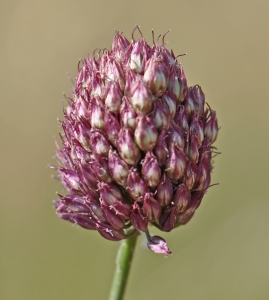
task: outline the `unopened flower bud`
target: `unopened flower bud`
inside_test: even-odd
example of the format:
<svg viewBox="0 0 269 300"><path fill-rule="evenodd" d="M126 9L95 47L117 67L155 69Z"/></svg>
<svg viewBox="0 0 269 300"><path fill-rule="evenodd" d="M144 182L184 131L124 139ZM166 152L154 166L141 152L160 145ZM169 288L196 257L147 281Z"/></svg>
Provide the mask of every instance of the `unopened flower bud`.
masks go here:
<svg viewBox="0 0 269 300"><path fill-rule="evenodd" d="M156 52L156 55L154 55L147 61L145 69L144 80L150 88L153 94L157 95L158 96L162 95L164 91L165 91L168 84L169 73L169 69L163 61L163 58L160 54L159 56Z"/></svg>
<svg viewBox="0 0 269 300"><path fill-rule="evenodd" d="M126 236L123 229L118 229L118 230L113 227L114 226L109 226L105 224L100 224L102 225L97 224L96 226L99 233L102 236L106 239L113 241L118 241L124 239Z"/></svg>
<svg viewBox="0 0 269 300"><path fill-rule="evenodd" d="M156 143L158 137L158 133L155 125L152 119L144 114L139 114L136 120L136 127L134 135L135 136L135 140L137 144L142 151L152 151Z"/></svg>
<svg viewBox="0 0 269 300"><path fill-rule="evenodd" d="M93 152L99 155L102 155L107 156L110 148L110 145L107 139L106 138L100 131L94 129L90 132L89 137L89 143Z"/></svg>
<svg viewBox="0 0 269 300"><path fill-rule="evenodd" d="M179 148L184 149L185 144L184 133L182 129L175 123L173 122L172 121L168 131L169 133L167 140L168 144L173 144L178 146Z"/></svg>
<svg viewBox="0 0 269 300"><path fill-rule="evenodd" d="M130 44L130 42L126 39L127 38L118 32L115 36L113 40L112 47L112 51L115 53L116 57L123 61L125 61L125 57L126 51Z"/></svg>
<svg viewBox="0 0 269 300"><path fill-rule="evenodd" d="M183 212L187 206L190 201L191 197L191 194L189 190L185 184L183 183L177 187L177 188L174 194L172 202L175 207L176 207L177 213Z"/></svg>
<svg viewBox="0 0 269 300"><path fill-rule="evenodd" d="M131 165L135 165L139 161L140 155L140 151L135 142L132 134L129 128L122 128L120 132L119 133L117 144L117 148L121 157L127 164Z"/></svg>
<svg viewBox="0 0 269 300"><path fill-rule="evenodd" d="M211 144L216 140L218 132L218 124L216 116L216 113L213 111L211 111L210 114L210 118L205 125L204 134L207 138L207 142L208 140L209 144Z"/></svg>
<svg viewBox="0 0 269 300"><path fill-rule="evenodd" d="M125 161L120 158L116 152L117 151L110 150L109 153L108 157L108 161L109 171L114 181L120 185L126 187L127 183L127 178L129 173L129 169L127 163L126 165Z"/></svg>
<svg viewBox="0 0 269 300"><path fill-rule="evenodd" d="M198 148L200 148L204 139L204 135L203 124L201 120L200 121L197 114L193 114L190 125L190 132L191 134L196 136L196 139Z"/></svg>
<svg viewBox="0 0 269 300"><path fill-rule="evenodd" d="M115 146L117 145L118 136L121 128L120 124L118 120L118 116L116 112L110 110L106 110L105 113L105 125L106 133L110 142Z"/></svg>
<svg viewBox="0 0 269 300"><path fill-rule="evenodd" d="M194 98L195 111L201 116L203 116L204 112L205 97L203 92L200 86L199 85L195 85L197 86L192 87L191 91L192 91Z"/></svg>
<svg viewBox="0 0 269 300"><path fill-rule="evenodd" d="M155 253L160 254L164 254L166 258L167 256L172 254L172 252L170 251L166 242L164 239L158 236L152 236L148 241L147 245L149 249Z"/></svg>
<svg viewBox="0 0 269 300"><path fill-rule="evenodd" d="M99 190L102 201L104 201L107 206L112 205L114 202L119 201L123 201L123 196L119 188L116 184L112 183L107 183L102 182L98 183L98 190Z"/></svg>
<svg viewBox="0 0 269 300"><path fill-rule="evenodd" d="M127 128L131 129L131 130L133 133L136 127L136 120L137 114L136 114L127 97L123 97L122 102L122 104L120 110L120 114L121 126Z"/></svg>
<svg viewBox="0 0 269 300"><path fill-rule="evenodd" d="M179 100L180 95L181 91L181 82L178 76L177 71L177 66L175 65L173 65L171 70L170 73L169 80L167 88L167 90L173 94L175 96L176 100Z"/></svg>
<svg viewBox="0 0 269 300"><path fill-rule="evenodd" d="M184 182L189 189L190 190L192 189L196 180L197 172L197 166L195 162L193 161L189 161L187 165L184 178Z"/></svg>
<svg viewBox="0 0 269 300"><path fill-rule="evenodd" d="M92 99L90 106L90 117L91 125L93 128L97 128L102 130L105 128L104 119L104 105L100 99L96 97Z"/></svg>
<svg viewBox="0 0 269 300"><path fill-rule="evenodd" d="M176 145L171 145L169 152L168 158L165 164L165 168L166 173L170 179L175 180L179 180L184 174L184 173L186 166L186 156L182 149L180 148Z"/></svg>
<svg viewBox="0 0 269 300"><path fill-rule="evenodd" d="M139 113L143 113L147 114L151 111L153 98L152 94L150 90L143 81L139 80L132 86L131 90L130 99L130 103L131 103L134 110L137 114Z"/></svg>
<svg viewBox="0 0 269 300"><path fill-rule="evenodd" d="M92 159L91 165L94 172L97 178L101 181L108 183L112 182L112 179L109 173L108 165L108 161L107 158L96 154Z"/></svg>
<svg viewBox="0 0 269 300"><path fill-rule="evenodd" d="M167 209L166 211L161 214L159 221L161 230L166 232L170 232L175 226L176 224L176 220L177 216L176 207L172 206L172 207Z"/></svg>
<svg viewBox="0 0 269 300"><path fill-rule="evenodd" d="M154 120L153 118L156 128L160 131L163 129L168 129L168 128L170 124L170 112L167 103L160 99L156 100L155 99L153 106L154 106L153 110Z"/></svg>
<svg viewBox="0 0 269 300"><path fill-rule="evenodd" d="M120 89L118 84L112 83L110 86L109 92L108 92L105 100L105 104L108 109L117 113L119 110L122 100L122 93Z"/></svg>
<svg viewBox="0 0 269 300"><path fill-rule="evenodd" d="M198 162L199 156L198 146L197 137L193 134L190 135L189 145L189 149L188 154L189 158L195 162L196 163Z"/></svg>
<svg viewBox="0 0 269 300"><path fill-rule="evenodd" d="M120 217L117 215L110 209L105 205L101 205L101 208L103 213L106 218L106 219L111 226L116 229L122 229L124 226L124 222L121 217Z"/></svg>
<svg viewBox="0 0 269 300"><path fill-rule="evenodd" d="M158 220L161 212L161 208L160 205L157 200L153 198L152 193L146 193L144 198L142 210L145 216L147 216L148 220L151 221Z"/></svg>
<svg viewBox="0 0 269 300"><path fill-rule="evenodd" d="M130 214L130 219L133 226L137 229L142 231L146 231L148 224L148 218L144 215L143 214L141 209L139 205L135 202L133 205L132 210Z"/></svg>
<svg viewBox="0 0 269 300"><path fill-rule="evenodd" d="M157 161L157 159L152 152L147 152L147 153L144 160L142 162L142 171L141 169L142 176L146 184L151 188L156 187L158 184L160 180L161 174L161 170Z"/></svg>
<svg viewBox="0 0 269 300"><path fill-rule="evenodd" d="M174 94L168 91L166 91L162 96L162 101L165 101L167 104L169 108L170 114L171 119L173 119L175 115L176 111L176 98Z"/></svg>
<svg viewBox="0 0 269 300"><path fill-rule="evenodd" d="M130 56L130 60L129 64L131 69L137 73L141 74L144 72L145 64L150 54L151 50L151 49L145 41L143 38L142 40L138 40L134 45Z"/></svg>
<svg viewBox="0 0 269 300"><path fill-rule="evenodd" d="M159 135L155 146L154 149L154 153L157 158L159 165L163 165L165 162L168 154L168 150L167 145L166 138L168 134L166 130L162 130L162 131Z"/></svg>
<svg viewBox="0 0 269 300"><path fill-rule="evenodd" d="M166 174L164 173L157 188L156 198L161 206L164 207L169 205L172 199L173 193L173 187L171 182Z"/></svg>
<svg viewBox="0 0 269 300"><path fill-rule="evenodd" d="M143 181L138 172L137 169L132 168L129 173L127 180L127 191L132 198L137 201L143 201L143 197L147 191L148 190L147 187L146 183Z"/></svg>

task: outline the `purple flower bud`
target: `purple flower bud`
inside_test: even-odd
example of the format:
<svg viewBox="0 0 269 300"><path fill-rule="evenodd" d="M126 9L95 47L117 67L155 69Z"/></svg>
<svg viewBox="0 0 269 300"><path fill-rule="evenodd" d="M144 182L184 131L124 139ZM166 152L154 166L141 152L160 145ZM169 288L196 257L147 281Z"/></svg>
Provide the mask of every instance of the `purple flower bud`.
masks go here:
<svg viewBox="0 0 269 300"><path fill-rule="evenodd" d="M165 164L165 169L166 173L170 179L175 180L175 181L180 179L184 174L186 166L186 156L183 150L176 145L171 145L170 149L169 150L169 155L167 160Z"/></svg>
<svg viewBox="0 0 269 300"><path fill-rule="evenodd" d="M91 202L87 204L90 210L92 218L96 221L101 222L106 222L106 219L102 212L100 204L96 201L89 201Z"/></svg>
<svg viewBox="0 0 269 300"><path fill-rule="evenodd" d="M191 134L190 136L189 147L188 155L190 159L194 161L196 164L198 161L199 157L198 146L197 137L195 135Z"/></svg>
<svg viewBox="0 0 269 300"><path fill-rule="evenodd" d="M170 114L171 119L173 119L175 115L176 111L176 98L174 94L168 91L166 91L162 96L162 101L165 101L169 108Z"/></svg>
<svg viewBox="0 0 269 300"><path fill-rule="evenodd" d="M196 182L194 186L195 191L199 191L203 190L208 187L210 181L211 163L210 165L211 157L211 152L209 148L205 147L200 149L200 159L197 166L197 171ZM209 178L209 183L208 181Z"/></svg>
<svg viewBox="0 0 269 300"><path fill-rule="evenodd" d="M132 165L136 165L138 162L140 158L140 151L135 142L132 134L129 128L122 128L119 133L117 144L117 148L121 157L127 164Z"/></svg>
<svg viewBox="0 0 269 300"><path fill-rule="evenodd" d="M187 165L184 178L184 182L185 184L189 189L190 190L192 189L196 180L197 172L197 166L195 162L193 161L189 161Z"/></svg>
<svg viewBox="0 0 269 300"><path fill-rule="evenodd" d="M196 136L197 144L198 148L200 148L204 139L204 133L202 121L198 118L197 114L193 114L192 119L190 125L190 130L191 134Z"/></svg>
<svg viewBox="0 0 269 300"><path fill-rule="evenodd" d="M155 253L160 254L164 254L166 258L167 256L172 254L172 252L170 251L166 242L164 239L158 236L152 236L148 241L147 245L149 249Z"/></svg>
<svg viewBox="0 0 269 300"><path fill-rule="evenodd" d="M152 94L150 90L143 81L139 80L135 82L131 89L130 100L130 102L134 110L137 114L142 113L148 114L151 111L153 98Z"/></svg>
<svg viewBox="0 0 269 300"><path fill-rule="evenodd" d="M158 100L155 100L153 106L154 104L153 112L154 118L153 118L156 128L160 131L163 129L168 129L170 124L170 112L167 103L160 99L156 99Z"/></svg>
<svg viewBox="0 0 269 300"><path fill-rule="evenodd" d="M91 219L91 217L87 217L87 216L75 213L64 213L59 215L59 217L63 219L76 224L84 228L89 230L93 230L96 229L96 222Z"/></svg>
<svg viewBox="0 0 269 300"><path fill-rule="evenodd" d="M118 241L123 239L126 237L124 232L123 229L116 229L112 226L111 226L104 224L98 224L97 227L97 229L100 235L104 237L106 239L113 241Z"/></svg>
<svg viewBox="0 0 269 300"><path fill-rule="evenodd" d="M161 208L159 203L153 198L152 193L146 193L145 197L144 198L142 210L145 216L147 216L148 220L151 221L158 220L161 212Z"/></svg>
<svg viewBox="0 0 269 300"><path fill-rule="evenodd" d="M123 35L118 32L115 36L113 40L112 46L112 50L116 56L118 58L123 61L125 61L125 57L128 46L129 48L130 43Z"/></svg>
<svg viewBox="0 0 269 300"><path fill-rule="evenodd" d="M98 188L102 201L104 201L108 206L111 205L116 201L123 201L123 196L120 189L116 184L112 183L99 182L98 184Z"/></svg>
<svg viewBox="0 0 269 300"><path fill-rule="evenodd" d="M180 126L173 122L172 121L168 131L169 133L167 140L168 144L172 144L176 145L182 149L184 149L185 144L184 133Z"/></svg>
<svg viewBox="0 0 269 300"><path fill-rule="evenodd" d="M131 90L133 90L134 83L135 85L139 79L139 76L134 71L129 68L126 68L125 75L126 79L126 83L125 88L124 95L130 97L131 95Z"/></svg>
<svg viewBox="0 0 269 300"><path fill-rule="evenodd" d="M185 104L184 106L187 113L189 117L190 118L192 114L195 110L195 105L193 92L192 94L190 90L189 89L185 100Z"/></svg>
<svg viewBox="0 0 269 300"><path fill-rule="evenodd" d="M177 217L177 221L179 225L184 225L188 223L192 218L194 214L193 212L192 214L188 215L187 216L183 214L179 214Z"/></svg>
<svg viewBox="0 0 269 300"><path fill-rule="evenodd" d="M118 229L122 229L124 226L124 221L111 210L106 206L105 205L101 205L101 208L103 213L106 218L106 219L110 225L114 228L118 230Z"/></svg>
<svg viewBox="0 0 269 300"><path fill-rule="evenodd" d="M164 173L157 188L157 190L156 197L159 203L162 207L168 206L170 204L173 194L173 187L171 182L166 174Z"/></svg>
<svg viewBox="0 0 269 300"><path fill-rule="evenodd" d="M131 53L130 58L129 64L131 69L137 73L140 74L144 73L145 63L150 55L151 49L145 41L143 38L142 40L138 40L138 41L134 43L133 48Z"/></svg>
<svg viewBox="0 0 269 300"><path fill-rule="evenodd" d="M204 195L204 192L202 191L195 191L197 192L192 192L191 197L191 199L186 209L183 213L183 216L186 217L194 213L194 211L198 208L201 203L202 199Z"/></svg>
<svg viewBox="0 0 269 300"><path fill-rule="evenodd" d="M96 154L92 159L91 165L94 172L97 178L101 181L108 183L112 182L112 178L110 176L108 166L108 162L107 158L104 157Z"/></svg>
<svg viewBox="0 0 269 300"><path fill-rule="evenodd" d="M185 184L183 183L176 188L176 189L175 193L173 197L172 204L176 207L177 213L183 212L187 206L190 201L191 197L191 194L189 190Z"/></svg>
<svg viewBox="0 0 269 300"><path fill-rule="evenodd" d="M137 169L132 168L131 170L130 168L129 174L127 180L127 191L132 198L137 201L143 201L143 198L148 189L146 183L143 181L138 172Z"/></svg>
<svg viewBox="0 0 269 300"><path fill-rule="evenodd" d="M122 100L122 93L120 89L118 84L112 83L110 86L109 92L108 92L105 100L105 104L108 109L117 113L119 112L119 110Z"/></svg>
<svg viewBox="0 0 269 300"><path fill-rule="evenodd" d="M147 152L147 153L144 160L142 162L142 171L141 169L142 176L145 182L148 186L148 187L153 188L157 186L160 181L161 175L161 170L158 164L157 159L152 152Z"/></svg>
<svg viewBox="0 0 269 300"><path fill-rule="evenodd" d="M139 114L136 120L136 127L134 135L135 136L135 140L137 144L142 151L152 151L155 146L158 136L157 130L152 119L149 117L143 114Z"/></svg>
<svg viewBox="0 0 269 300"><path fill-rule="evenodd" d="M203 116L204 112L205 97L203 92L200 86L198 85L197 85L193 87L192 86L191 90L193 94L194 99L195 111L196 111L198 115Z"/></svg>
<svg viewBox="0 0 269 300"><path fill-rule="evenodd" d="M109 152L108 161L109 171L114 181L120 185L126 187L127 185L127 178L129 173L129 169L127 164L126 164L124 160L120 159L116 151L110 150Z"/></svg>
<svg viewBox="0 0 269 300"><path fill-rule="evenodd" d="M179 99L180 102L183 102L186 96L187 92L187 82L183 68L181 64L180 63L178 70L179 77L181 84L181 91Z"/></svg>
<svg viewBox="0 0 269 300"><path fill-rule="evenodd" d="M115 146L117 145L117 141L119 133L121 128L120 124L118 120L118 116L115 112L108 110L106 110L105 113L105 125L106 133L110 142Z"/></svg>
<svg viewBox="0 0 269 300"><path fill-rule="evenodd" d="M137 114L136 114L127 97L123 97L123 101L120 110L120 114L121 126L132 130L132 132L134 132L136 125L136 120Z"/></svg>
<svg viewBox="0 0 269 300"><path fill-rule="evenodd" d="M79 165L81 175L83 176L84 182L90 189L95 190L97 189L97 184L96 177L90 163L86 162L87 161L82 161Z"/></svg>
<svg viewBox="0 0 269 300"><path fill-rule="evenodd" d="M167 131L163 130L158 137L156 144L154 148L154 154L156 155L159 165L163 165L165 163L168 153L168 149L166 140L167 134L168 136Z"/></svg>
<svg viewBox="0 0 269 300"><path fill-rule="evenodd" d="M211 111L210 114L210 118L205 125L204 131L204 135L205 135L210 146L216 140L218 132L218 124L216 116L216 113L213 111Z"/></svg>
<svg viewBox="0 0 269 300"><path fill-rule="evenodd" d="M162 95L164 91L165 91L168 84L169 72L169 70L167 66L163 61L163 57L159 54L155 52L155 53L147 62L145 68L144 80L152 91L152 93L158 96Z"/></svg>
<svg viewBox="0 0 269 300"><path fill-rule="evenodd" d="M99 73L94 72L90 72L92 73L91 84L91 91L95 98L102 100L105 99L107 91L107 90L104 85L102 77Z"/></svg>
<svg viewBox="0 0 269 300"><path fill-rule="evenodd" d="M78 118L82 118L86 120L87 118L87 101L84 100L84 97L80 96L81 97L77 97L75 103L75 110L78 117ZM73 110L71 109L73 108L69 107L69 112Z"/></svg>
<svg viewBox="0 0 269 300"><path fill-rule="evenodd" d="M93 129L90 133L89 136L89 142L91 146L92 152L97 154L100 155L108 156L109 148L110 150L110 145L108 141L104 135L98 130Z"/></svg>
<svg viewBox="0 0 269 300"><path fill-rule="evenodd" d="M116 200L109 206L113 211L114 209L115 214L120 216L124 219L129 219L130 214L131 210L131 206L130 205L117 200Z"/></svg>
<svg viewBox="0 0 269 300"><path fill-rule="evenodd" d="M71 191L81 191L81 183L79 178L76 172L60 167L58 169L61 175L62 183L64 184L65 188Z"/></svg>
<svg viewBox="0 0 269 300"><path fill-rule="evenodd" d="M169 232L175 227L176 223L176 207L173 206L162 213L159 220L160 226L160 228L162 231Z"/></svg>
<svg viewBox="0 0 269 300"><path fill-rule="evenodd" d="M177 70L178 66L174 65L173 65L170 72L169 82L168 83L167 90L173 94L175 96L176 100L179 100L181 89L181 82L178 76Z"/></svg>
<svg viewBox="0 0 269 300"><path fill-rule="evenodd" d="M72 211L74 212L85 213L90 213L89 207L86 204L86 202L84 198L78 195L72 194L64 196L60 196L61 202L57 202L59 206L57 206L57 211L58 213L65 212L67 208Z"/></svg>
<svg viewBox="0 0 269 300"><path fill-rule="evenodd" d="M175 117L175 123L181 127L184 131L184 132L188 132L189 130L188 118L188 114L185 108L185 106L181 105L180 105L177 110Z"/></svg>
<svg viewBox="0 0 269 300"><path fill-rule="evenodd" d="M143 214L141 209L137 202L136 201L133 205L132 210L130 214L130 219L132 224L137 230L146 231L148 224L148 218L144 215Z"/></svg>
<svg viewBox="0 0 269 300"><path fill-rule="evenodd" d="M89 144L89 136L87 128L85 128L84 124L80 123L78 123L73 126L74 137L78 140L85 150L90 151L91 151Z"/></svg>
<svg viewBox="0 0 269 300"><path fill-rule="evenodd" d="M91 127L96 128L103 130L105 129L104 118L104 105L100 99L96 97L94 98L92 98L92 100L90 104L90 117Z"/></svg>

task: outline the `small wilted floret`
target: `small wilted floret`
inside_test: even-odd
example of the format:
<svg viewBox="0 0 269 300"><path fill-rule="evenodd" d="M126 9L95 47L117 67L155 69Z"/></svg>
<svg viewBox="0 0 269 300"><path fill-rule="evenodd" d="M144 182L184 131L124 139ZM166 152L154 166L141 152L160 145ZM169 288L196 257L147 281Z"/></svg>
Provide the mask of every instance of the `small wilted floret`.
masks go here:
<svg viewBox="0 0 269 300"><path fill-rule="evenodd" d="M205 96L200 86L189 87L182 67L173 53L168 51L164 44L150 47L143 37L135 42L134 36L130 42L120 33L116 33L110 50L99 51L81 61L74 90L68 106L65 110L62 125L62 149L57 146L58 170L61 181L67 191L67 196L59 195L59 199L55 202L56 213L63 219L87 229L96 230L106 239L117 241L129 237L138 230L146 232L149 248L156 253L171 254L165 241L159 236L150 237L147 226L152 225L163 231L169 232L177 226L186 224L193 216L210 184L210 176L212 168L212 145L217 138L218 128L216 114L209 106L205 106Z"/></svg>

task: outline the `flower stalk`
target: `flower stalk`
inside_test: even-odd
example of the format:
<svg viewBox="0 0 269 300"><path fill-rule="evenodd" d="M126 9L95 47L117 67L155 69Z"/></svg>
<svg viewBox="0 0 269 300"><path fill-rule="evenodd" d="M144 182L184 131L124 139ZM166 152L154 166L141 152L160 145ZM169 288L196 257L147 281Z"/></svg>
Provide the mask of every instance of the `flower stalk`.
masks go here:
<svg viewBox="0 0 269 300"><path fill-rule="evenodd" d="M122 240L120 246L118 250L116 261L116 268L113 279L108 300L122 300L124 296L125 289L127 284L129 272L130 270L137 238L139 234L135 233L133 236L127 239Z"/></svg>

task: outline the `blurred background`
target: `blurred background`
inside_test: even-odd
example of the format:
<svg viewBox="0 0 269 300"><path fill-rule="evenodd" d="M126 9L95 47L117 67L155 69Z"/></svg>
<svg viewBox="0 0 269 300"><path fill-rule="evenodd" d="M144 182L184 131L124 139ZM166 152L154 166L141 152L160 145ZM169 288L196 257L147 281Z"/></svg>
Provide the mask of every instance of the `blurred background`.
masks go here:
<svg viewBox="0 0 269 300"><path fill-rule="evenodd" d="M265 0L188 1L128 0L102 1L38 0L1 1L0 13L0 125L1 194L0 223L1 238L0 253L0 300L107 299L114 270L116 254L119 244L105 240L96 232L78 228L57 218L54 211L52 201L62 189L61 184L51 178L53 172L45 167L49 164L56 164L53 158L55 150L54 138L59 132L57 117L62 118L63 91L69 96L73 85L66 74L76 77L78 60L98 48L110 48L115 30L122 30L129 40L135 24L139 24L145 37L151 45L151 28L157 35L173 29L166 38L168 48L176 54L189 53L179 59L183 65L189 85L200 84L211 107L216 111L221 128L216 145L222 154L215 158L212 183L221 183L209 189L199 209L190 223L162 236L167 240L173 255L166 259L149 251L146 247L144 237L140 236L136 250L125 299L182 299L186 300L199 299L269 299L269 192L268 188L269 172L269 117L268 75L269 65L269 2ZM159 234L157 230L151 229L152 233Z"/></svg>

